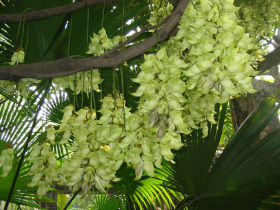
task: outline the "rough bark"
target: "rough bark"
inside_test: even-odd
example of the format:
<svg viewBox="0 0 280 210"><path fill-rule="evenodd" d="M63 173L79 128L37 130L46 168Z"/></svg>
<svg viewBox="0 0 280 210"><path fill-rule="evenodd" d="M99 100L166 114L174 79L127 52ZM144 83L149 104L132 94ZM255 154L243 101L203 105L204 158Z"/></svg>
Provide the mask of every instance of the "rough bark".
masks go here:
<svg viewBox="0 0 280 210"><path fill-rule="evenodd" d="M258 93L252 94L247 94L244 98L244 96L237 98L234 99L230 101L230 105L234 129L237 130L238 128L248 116L248 115L254 111L255 107L257 107L261 101L267 97L273 97L277 94L280 94L279 93L280 88L280 84L276 83L272 83L265 81L259 80L255 80L252 82L254 89L258 90ZM264 138L267 135L280 127L278 115L275 115L275 116L269 124L260 135L260 139ZM278 95L277 95L277 99L279 103L280 101L280 96Z"/></svg>
<svg viewBox="0 0 280 210"><path fill-rule="evenodd" d="M258 71L260 71L260 73L264 72L279 64L280 62L280 47L278 48L275 49L275 50L268 54L264 57L266 59L263 62L259 63L257 70Z"/></svg>

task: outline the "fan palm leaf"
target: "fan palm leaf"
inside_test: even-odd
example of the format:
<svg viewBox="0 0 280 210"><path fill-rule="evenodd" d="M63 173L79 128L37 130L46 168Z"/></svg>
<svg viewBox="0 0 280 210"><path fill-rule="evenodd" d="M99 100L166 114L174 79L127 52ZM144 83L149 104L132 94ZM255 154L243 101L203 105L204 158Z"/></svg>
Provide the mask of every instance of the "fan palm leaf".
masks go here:
<svg viewBox="0 0 280 210"><path fill-rule="evenodd" d="M19 177L15 186L11 200L11 203L17 204L17 205L33 207L41 209L43 208L38 204L39 201L44 202L54 202L54 201L46 197L39 199L36 194L37 187L28 187L27 184L31 181L32 177L27 174L27 173L30 168L28 165L25 165L21 170ZM9 192L12 185L13 179L15 175L15 173L13 169L6 177L2 178L0 178L0 200L6 201L8 197Z"/></svg>
<svg viewBox="0 0 280 210"><path fill-rule="evenodd" d="M160 206L164 204L170 209L174 204L172 198L172 190L169 190L162 186L163 181L167 175L167 171L163 170L159 170L155 169L156 177L151 177L144 175L139 181L134 181L135 175L134 170L130 168L125 164L123 164L116 174L122 180L113 183L114 189L117 195L125 196L127 204L127 208L130 209L140 208L141 209L153 209L157 206Z"/></svg>
<svg viewBox="0 0 280 210"><path fill-rule="evenodd" d="M169 186L173 185L173 189L182 193L185 197L176 208L183 209L187 207L190 209L256 209L269 196L274 194L280 187L280 169L279 165L280 145L279 136L280 130L275 131L260 141L257 141L260 133L268 124L280 106L274 107L275 102L275 98L268 98L262 102L250 116L246 120L234 135L230 139L228 144L216 162L213 167L213 158L221 136L219 132L223 126L223 120L219 121L218 126L212 126L207 139L202 139L198 131L191 135L191 137L186 139L187 145L176 157L176 164L172 166L172 175L168 180L170 181ZM220 117L225 117L222 110Z"/></svg>
<svg viewBox="0 0 280 210"><path fill-rule="evenodd" d="M47 125L52 125L56 128L59 129L59 124L63 116L63 112L62 111L67 105L71 104L71 101L70 101L67 93L63 91L57 91L52 93L51 89L49 96L49 100L46 100L46 101L42 108L42 120L49 124ZM51 145L51 149L58 155L58 159L59 159L69 154L66 146L64 145ZM45 131L41 133L39 137L38 136L37 141L43 141L47 139L47 135L46 130ZM63 137L61 133L60 133L56 135L56 139L58 140Z"/></svg>
<svg viewBox="0 0 280 210"><path fill-rule="evenodd" d="M89 205L88 209L93 210L117 210L119 209L124 210L125 208L125 200L116 196L114 196L107 194L94 194L94 196L91 200L91 202Z"/></svg>

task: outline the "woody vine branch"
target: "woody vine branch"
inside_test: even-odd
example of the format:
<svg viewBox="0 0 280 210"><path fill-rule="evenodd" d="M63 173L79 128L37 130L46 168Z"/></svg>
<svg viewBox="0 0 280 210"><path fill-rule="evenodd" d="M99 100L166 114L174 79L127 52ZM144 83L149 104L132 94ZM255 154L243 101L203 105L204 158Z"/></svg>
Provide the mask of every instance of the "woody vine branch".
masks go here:
<svg viewBox="0 0 280 210"><path fill-rule="evenodd" d="M165 22L165 23L158 31L156 35L154 35L138 44L124 50L115 51L120 48L119 46L109 51L101 57L84 58L76 59L70 57L66 57L61 59L35 63L27 64L23 64L15 66L0 66L0 79L4 79L15 80L21 78L35 78L39 79L46 78L50 78L64 76L93 68L116 67L120 64L124 62L140 55L158 43L169 38L171 34L176 27L177 24L184 12L190 0L181 0L173 12L166 21L164 21L157 25L157 28ZM149 30L152 28L146 28L134 35L128 42L131 42L141 35L145 30Z"/></svg>

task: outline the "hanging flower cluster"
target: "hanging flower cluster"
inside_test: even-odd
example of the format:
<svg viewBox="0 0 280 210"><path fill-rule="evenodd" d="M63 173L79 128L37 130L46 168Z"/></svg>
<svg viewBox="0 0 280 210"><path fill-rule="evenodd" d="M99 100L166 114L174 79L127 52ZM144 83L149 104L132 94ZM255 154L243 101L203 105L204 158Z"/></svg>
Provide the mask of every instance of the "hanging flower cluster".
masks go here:
<svg viewBox="0 0 280 210"><path fill-rule="evenodd" d="M33 164L29 172L30 175L33 175L32 181L28 185L31 187L38 186L37 193L40 198L48 192L54 182L59 180L58 175L58 168L59 168L57 164L56 154L50 149L50 144L46 142L42 142L44 143L40 143L37 145L33 145L32 147L32 151L29 156L28 158Z"/></svg>
<svg viewBox="0 0 280 210"><path fill-rule="evenodd" d="M243 1L239 0L235 2L240 8L239 13L239 15L241 20L240 23L246 30L246 32L250 34L250 36L254 37L261 36L267 36L270 34L274 34L274 31L275 23L279 22L280 6L280 1L274 0L251 0Z"/></svg>
<svg viewBox="0 0 280 210"><path fill-rule="evenodd" d="M38 194L40 197L47 192L55 180L57 184L69 186L72 191L76 191L80 188L85 195L93 186L104 192L106 188L111 187L110 182L119 180L115 175L116 172L124 162L135 169L136 180L140 179L145 170L149 176L154 176L154 166L161 168L162 157L171 162L173 158L172 149L178 149L182 146L180 134L175 130L174 126L169 126L169 132L163 133L159 135L159 128L150 124L147 115L140 116L138 113L131 113L129 108L125 107L123 99L119 96L115 99L109 95L103 98L100 111L101 117L96 120L96 113L91 111L87 108L81 109L75 113L72 104L63 109L64 114L59 129L55 130L52 126L48 126L47 131L47 138L51 144L66 144L72 136L75 140L67 150L73 152L69 158L65 157L62 165L58 166L53 163L57 162L54 158L55 154L50 151L50 144L46 143L40 145L35 145L29 159L33 164L30 173L34 175L30 186L39 185ZM56 139L57 133L62 133L62 139ZM166 127L162 127L163 131L167 131ZM169 123L173 123L171 119Z"/></svg>
<svg viewBox="0 0 280 210"><path fill-rule="evenodd" d="M173 127L182 133L188 134L191 132L188 128L189 126L182 119L182 111L187 100L184 95L183 95L187 87L185 82L181 79L182 73L182 68L186 68L187 64L177 56L168 56L165 48L160 49L156 54L157 55L151 54L144 56L145 62L140 67L141 71L133 81L139 83L140 85L136 92L131 95L141 97L138 108L140 114L150 117L148 121L150 127L159 124L158 137L163 137L167 127Z"/></svg>
<svg viewBox="0 0 280 210"><path fill-rule="evenodd" d="M78 94L82 92L84 92L88 94L93 90L97 91L95 92L100 92L98 85L102 82L102 79L100 78L100 74L98 69L93 69L84 72L80 72L76 74L62 77L53 78L53 83L57 85L55 89L59 89L62 88L63 90L69 88L73 91L74 91L74 94Z"/></svg>
<svg viewBox="0 0 280 210"><path fill-rule="evenodd" d="M2 152L0 156L0 172L1 172L1 169L2 169L2 173L1 173L0 174L0 177L6 177L12 168L13 161L14 157L14 150L12 144L8 144L6 147L6 149L2 150Z"/></svg>
<svg viewBox="0 0 280 210"><path fill-rule="evenodd" d="M17 83L13 81L5 80L0 80L0 86L1 88L5 88L7 94L14 94L17 90L21 95L22 97L27 98L28 96L29 91L29 87L33 84L36 84L40 82L41 80L34 79L30 78L23 78L25 79L20 79ZM24 63L24 59L25 55L24 50L21 48L19 48L13 55L10 62L7 64L13 65L17 65L23 63Z"/></svg>
<svg viewBox="0 0 280 210"><path fill-rule="evenodd" d="M8 63L11 65L16 65L20 63L24 63L25 54L22 48L16 52L13 53L11 60L12 61Z"/></svg>
<svg viewBox="0 0 280 210"><path fill-rule="evenodd" d="M117 119L120 117L117 114L122 107L119 103L116 110L114 107L114 100L109 96L104 98L102 107L107 106L108 108L100 110L101 116L99 120L95 120L96 114L94 111L90 113L89 108L80 109L74 116L70 110L74 108L71 106L66 107L60 128L64 133L64 137L68 131L76 139L69 149L73 152L70 158L65 158L65 162L62 164L60 172L62 179L58 184L62 184L70 187L74 191L78 190L81 187L83 193L86 194L94 186L104 192L106 187L110 187L110 181L117 181L115 174L123 162L123 156L119 147L118 148L119 139L123 134L123 128L117 124L116 125L112 124L114 122L123 123L123 119Z"/></svg>
<svg viewBox="0 0 280 210"><path fill-rule="evenodd" d="M124 156L122 149L118 146L120 143L120 139L124 134L122 112L122 103L119 97L116 101L110 96L104 98L102 108L100 112L102 115L99 120L95 120L96 115L95 111L91 112L88 108L81 109L75 113L72 113L74 109L72 105L67 106L63 111L64 112L59 131L50 126L47 129L47 137L51 144L66 144L72 135L75 139L74 143L68 148L72 153L71 157L65 158L63 164L56 169L54 177L58 177L60 178L55 180L59 184L69 186L73 191L77 191L81 187L83 193L86 194L94 186L104 192L106 187L110 187L110 181L117 181L115 174L123 162ZM29 159L33 162L33 166L39 161L49 159L48 154L46 152L44 157L40 157L33 159ZM55 139L55 134L61 132L63 133L63 137L57 141ZM44 193L48 191L48 186L45 186ZM51 185L54 179L47 183ZM129 122L129 117L126 118ZM130 111L127 107L126 110Z"/></svg>
<svg viewBox="0 0 280 210"><path fill-rule="evenodd" d="M190 2L180 22L179 30L176 36L168 41L166 45L167 51L171 54L179 54L182 56L187 53L187 62L188 67L184 74L187 80L185 93L187 100L184 112L185 121L189 121L192 128L202 127L204 131L204 136L207 136L207 121L215 123L213 118L214 112L214 107L216 103L224 103L228 101L231 96L238 96L247 92L252 93L256 92L251 85L252 76L256 74L251 65L256 63L257 55L253 56L251 53L257 48L253 40L245 33L245 29L237 24L237 18L236 13L238 8L233 5L233 0L198 0Z"/></svg>
<svg viewBox="0 0 280 210"><path fill-rule="evenodd" d="M62 88L63 90L69 88L75 93L73 94L78 94L84 92L88 94L93 90L100 92L98 85L103 81L100 77L99 69L91 69L91 70L67 76L61 77L53 78L53 83L57 85L56 90ZM91 42L89 45L89 50L85 53L95 56L99 56L103 54L108 50L118 45L122 42L126 40L126 36L116 36L111 39L107 37L106 31L103 27L97 34L93 33L93 37L91 38Z"/></svg>
<svg viewBox="0 0 280 210"><path fill-rule="evenodd" d="M29 89L33 84L37 84L41 82L41 80L29 78L23 78L25 79L20 79L17 83L13 81L5 80L0 80L0 86L1 88L5 88L5 92L8 94L13 94L17 92L24 98L28 98L28 94L30 93L30 89Z"/></svg>
<svg viewBox="0 0 280 210"><path fill-rule="evenodd" d="M173 5L171 3L164 1L158 0L154 0L153 3L153 8L151 12L150 19L149 17L148 21L151 25L155 25L157 24L171 14L171 13L173 9Z"/></svg>
<svg viewBox="0 0 280 210"><path fill-rule="evenodd" d="M93 54L93 56L99 56L103 54L108 50L118 45L122 42L126 40L126 37L124 36L116 36L111 39L108 38L107 35L105 28L101 28L103 29L99 30L98 34L93 33L93 36L89 45L89 50L85 53L89 54Z"/></svg>
<svg viewBox="0 0 280 210"><path fill-rule="evenodd" d="M125 138L121 141L120 147L124 148L125 153L124 158L125 158L125 162L135 170L135 180L139 180L142 176L142 172L146 171L148 175L152 177L155 176L154 171L154 166L161 169L162 158L164 157L165 160L173 162L174 155L171 150L174 149L179 150L183 145L181 142L181 137L178 131L176 131L174 127L170 126L168 128L168 122L166 118L163 118L158 121L159 125L152 126L149 123L149 116L144 116L134 115L134 120L139 120L139 117L141 123L139 127L133 131L127 132ZM162 128L166 132L159 138L159 133Z"/></svg>

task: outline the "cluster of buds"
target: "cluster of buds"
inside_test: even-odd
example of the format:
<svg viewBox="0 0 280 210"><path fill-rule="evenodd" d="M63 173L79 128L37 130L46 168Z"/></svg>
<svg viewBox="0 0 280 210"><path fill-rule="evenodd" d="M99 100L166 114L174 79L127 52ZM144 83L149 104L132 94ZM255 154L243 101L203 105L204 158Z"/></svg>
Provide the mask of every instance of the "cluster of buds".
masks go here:
<svg viewBox="0 0 280 210"><path fill-rule="evenodd" d="M182 115L182 111L184 108L186 101L185 95L183 95L187 87L185 82L181 78L183 70L182 69L187 67L186 63L177 56L168 56L165 48L164 47L155 54L144 55L145 61L140 67L141 71L133 81L139 83L140 85L136 92L131 94L134 96L141 97L138 108L139 113L148 116L148 120L145 124L147 123L149 128L155 125L158 127L158 132L157 136L162 138L169 126L177 128L175 129L185 134L190 134L189 126L183 122Z"/></svg>
<svg viewBox="0 0 280 210"><path fill-rule="evenodd" d="M30 186L39 186L38 195L43 196L55 180L57 184L69 186L72 191L76 191L81 188L83 195L87 193L94 187L105 193L105 188L111 187L110 182L119 180L115 174L124 161L135 169L136 180L140 179L145 170L149 176L154 176L154 166L161 168L162 157L169 161L173 161L172 149L179 149L184 145L181 143L180 134L171 126L169 129L170 133L166 133L159 137L158 128L149 123L149 117L146 112L139 115L139 112L131 113L129 108L125 107L123 98L118 93L115 100L110 94L102 99L102 105L100 110L101 116L98 120L94 110L90 110L86 107L75 112L72 105L66 106L63 110L64 114L59 129L57 130L51 126L47 126L47 138L52 145L58 144L66 146L70 138L75 140L67 150L72 152L70 156L64 158L64 162L60 166L52 165L55 162L54 155L49 149L50 144L35 145L29 159L33 164L31 172L34 176ZM48 177L48 172L54 174L52 179ZM55 137L61 132L60 138ZM173 121L170 117L170 125ZM37 171L37 176L34 172Z"/></svg>
<svg viewBox="0 0 280 210"><path fill-rule="evenodd" d="M12 61L8 63L11 65L18 65L16 64L24 63L24 61L25 55L24 50L23 48L19 48L16 52L13 53L11 60Z"/></svg>
<svg viewBox="0 0 280 210"><path fill-rule="evenodd" d="M58 175L58 171L59 167L57 163L56 155L50 148L50 144L46 142L42 143L40 143L32 146L32 151L27 159L33 163L33 164L29 172L30 175L33 175L31 182L27 185L31 187L38 186L37 193L40 198L45 195L52 186L54 182L59 180Z"/></svg>
<svg viewBox="0 0 280 210"><path fill-rule="evenodd" d="M252 93L256 92L251 85L252 76L257 75L252 67L259 58L258 54L251 55L257 47L253 39L246 34L244 28L238 24L237 14L238 8L233 5L233 0L196 0L190 2L181 19L177 35L166 43L167 50L171 55L176 54L182 56L187 52L187 68L184 72L187 87L184 95L187 99L183 117L193 129L203 128L204 138L207 134L207 122L215 123L213 116L215 114L214 109L216 103L225 103L233 96L237 97L247 92ZM181 43L180 45L175 43Z"/></svg>
<svg viewBox="0 0 280 210"><path fill-rule="evenodd" d="M126 40L126 37L124 36L116 36L111 39L107 37L107 34L105 28L101 28L103 29L99 30L98 34L93 33L93 36L89 45L89 50L85 53L89 54L93 54L93 56L99 56L103 54L108 50L118 45L122 42Z"/></svg>
<svg viewBox="0 0 280 210"><path fill-rule="evenodd" d="M135 170L135 180L139 180L142 176L143 172L147 172L148 175L152 177L155 176L154 171L154 167L161 168L162 158L173 163L174 155L171 150L174 149L179 150L183 145L181 142L181 137L179 132L171 129L165 133L163 137L158 137L157 126L150 127L146 127L143 123L149 119L142 116L140 125L137 129L133 131L127 132L120 145L119 145L125 152L124 159L125 157L125 162Z"/></svg>
<svg viewBox="0 0 280 210"><path fill-rule="evenodd" d="M63 89L63 90L68 88L75 92L73 94L78 94L84 92L88 94L92 91L101 92L98 86L102 81L100 74L98 69L91 69L91 70L67 76L61 77L53 78L53 83L56 84L56 90ZM106 29L102 28L97 34L93 33L93 38L92 36L91 41L89 44L89 50L85 53L90 54L95 56L99 56L103 54L108 50L118 45L122 42L126 40L126 36L116 36L111 39L107 37Z"/></svg>
<svg viewBox="0 0 280 210"><path fill-rule="evenodd" d="M171 13L173 9L173 5L171 3L159 0L154 0L153 2L153 6L150 17L148 21L151 25L155 25L157 24L171 14Z"/></svg>
<svg viewBox="0 0 280 210"><path fill-rule="evenodd" d="M5 80L0 80L0 88L5 88L5 92L8 94L12 94L11 95L17 92L24 98L28 98L28 96L30 92L30 86L34 85L32 84L37 84L41 82L41 80L29 78L22 78L24 79L20 79L17 83L13 81Z"/></svg>
<svg viewBox="0 0 280 210"><path fill-rule="evenodd" d="M154 176L154 166L161 169L162 158L168 161L173 162L174 155L171 150L173 149L178 150L183 146L180 133L189 134L191 131L188 125L182 118L182 111L187 99L183 95L186 89L186 84L181 78L183 70L186 66L185 62L177 56L168 56L164 47L155 54L144 55L145 61L140 67L141 71L133 81L141 85L132 95L140 98L138 107L138 111L134 113L141 122L139 127L127 133L121 144L127 149L125 156L125 162L134 168L136 176L135 180L140 179L145 170L149 176Z"/></svg>
<svg viewBox="0 0 280 210"><path fill-rule="evenodd" d="M12 144L8 144L4 150L2 150L2 152L0 156L0 170L1 168L2 170L2 175L0 172L0 177L6 177L9 173L11 171L14 157L14 151L13 146ZM1 170L0 171L1 173Z"/></svg>
<svg viewBox="0 0 280 210"><path fill-rule="evenodd" d="M244 1L238 0L234 2L236 3L235 4L240 7L239 14L240 19L241 19L240 23L252 37L263 36L269 36L269 34L274 34L275 23L279 22L280 5L280 1L270 0L250 0Z"/></svg>
<svg viewBox="0 0 280 210"><path fill-rule="evenodd" d="M98 69L92 69L84 72L80 72L74 75L72 75L61 77L57 77L52 80L55 85L56 83L56 89L63 89L63 90L68 88L72 90L76 94L80 94L78 93L84 92L88 94L92 91L100 92L99 86L98 86L102 81L100 74Z"/></svg>
<svg viewBox="0 0 280 210"><path fill-rule="evenodd" d="M48 126L47 131L47 137L51 144L67 144L71 136L75 140L69 148L67 149L72 152L71 156L65 158L63 164L59 166L56 173L56 177L59 177L57 184L69 186L73 192L81 188L84 195L94 187L105 193L105 188L111 187L110 182L119 180L115 175L116 172L122 164L124 159L124 154L119 146L120 140L124 135L123 103L121 98L119 96L115 101L111 96L107 96L102 100L103 102L100 112L102 115L98 121L96 118L96 114L94 110L90 110L86 107L75 112L72 105L65 107L63 111L64 113L60 127L57 131L52 126ZM56 138L57 133L63 133L62 138ZM129 114L127 113L127 120L129 123ZM127 112L131 109L125 108L126 112Z"/></svg>

